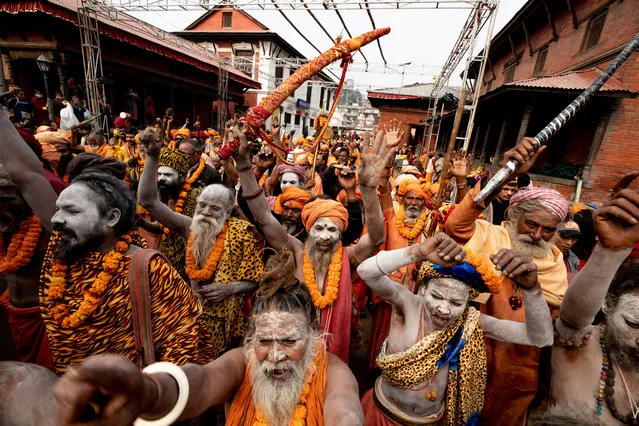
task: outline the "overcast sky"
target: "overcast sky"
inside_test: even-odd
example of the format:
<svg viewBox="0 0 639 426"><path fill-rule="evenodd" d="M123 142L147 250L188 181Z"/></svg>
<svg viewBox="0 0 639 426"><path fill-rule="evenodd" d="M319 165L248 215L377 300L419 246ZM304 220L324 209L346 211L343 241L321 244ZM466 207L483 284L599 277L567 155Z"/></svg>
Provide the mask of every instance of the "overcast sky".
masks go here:
<svg viewBox="0 0 639 426"><path fill-rule="evenodd" d="M383 61L376 42L361 49L369 62L369 70L374 72L362 72L365 66L364 58L359 54L354 57L355 62L349 70L348 78L352 78L359 89L401 86L402 79L400 63L413 63L405 67L404 84L431 82L446 60L471 10L371 10L376 27L391 27L391 32L380 40L385 57L392 70L384 70ZM276 32L308 58L312 58L318 55L317 51L306 42L277 11L246 11L271 30ZM180 12L142 12L134 15L166 31L181 31L205 12L198 11ZM319 50L325 51L333 44L308 13L303 10L285 12L290 19ZM373 29L368 16L364 10L347 10L340 12L351 34L355 36ZM494 35L509 21L527 0L501 0L498 11ZM313 10L314 14L333 36L343 33L344 37L348 37L335 11ZM454 74L451 83L459 85L461 81L458 76L463 69L463 64ZM481 35L475 52L480 51L486 37ZM331 70L339 76L339 69L336 64Z"/></svg>

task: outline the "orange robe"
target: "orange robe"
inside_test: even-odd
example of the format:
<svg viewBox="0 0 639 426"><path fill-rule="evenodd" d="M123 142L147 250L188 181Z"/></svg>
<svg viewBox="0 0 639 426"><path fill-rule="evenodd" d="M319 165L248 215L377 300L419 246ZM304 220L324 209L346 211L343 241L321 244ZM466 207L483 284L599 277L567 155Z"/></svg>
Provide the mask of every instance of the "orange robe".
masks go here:
<svg viewBox="0 0 639 426"><path fill-rule="evenodd" d="M249 365L246 370L241 384L235 393L226 421L226 426L254 426L256 419L256 409L252 395L251 370L251 365ZM324 425L323 412L327 378L328 356L326 351L322 347L316 367L316 371L310 384L310 391L306 405L307 410L306 425Z"/></svg>
<svg viewBox="0 0 639 426"><path fill-rule="evenodd" d="M540 354L539 348L502 342L492 339L486 339L488 379L485 394L485 401L481 417L484 424L509 426L524 424L527 410L537 391ZM446 232L461 244L465 244L484 258L487 265L492 265L489 256L503 248L511 249L507 226L511 226L507 221L498 226L476 218L484 211L482 206L475 204L473 200L479 189L477 187L470 191L449 217L446 223ZM532 259L537 264L539 281L546 300L552 309L559 306L567 287L567 275L561 252L553 246L552 251L546 259ZM482 313L498 318L521 322L525 322L525 309L521 308L515 311L511 308L508 300L515 290L511 280L505 280L501 293L491 296L487 303L480 308Z"/></svg>
<svg viewBox="0 0 639 426"><path fill-rule="evenodd" d="M84 146L85 152L91 153L99 155L104 158L111 157L115 156L114 155L114 151L112 147L107 144L102 144L98 149L94 149L87 145Z"/></svg>
<svg viewBox="0 0 639 426"><path fill-rule="evenodd" d="M321 310L320 319L320 330L322 334L327 333L326 342L326 349L331 353L337 356L348 365L350 343L352 306L352 283L350 263L346 248L343 249L342 256L342 266L339 283L337 299L328 307Z"/></svg>

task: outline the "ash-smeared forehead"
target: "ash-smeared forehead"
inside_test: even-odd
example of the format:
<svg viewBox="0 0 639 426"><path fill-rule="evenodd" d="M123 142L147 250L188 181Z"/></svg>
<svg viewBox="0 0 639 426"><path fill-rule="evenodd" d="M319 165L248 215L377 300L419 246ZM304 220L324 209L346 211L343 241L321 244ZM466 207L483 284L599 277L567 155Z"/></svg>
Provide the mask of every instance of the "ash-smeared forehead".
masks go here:
<svg viewBox="0 0 639 426"><path fill-rule="evenodd" d="M309 332L309 323L304 313L300 312L272 311L258 314L255 320L255 336L257 340L276 340L280 341L291 340L301 340L308 336Z"/></svg>

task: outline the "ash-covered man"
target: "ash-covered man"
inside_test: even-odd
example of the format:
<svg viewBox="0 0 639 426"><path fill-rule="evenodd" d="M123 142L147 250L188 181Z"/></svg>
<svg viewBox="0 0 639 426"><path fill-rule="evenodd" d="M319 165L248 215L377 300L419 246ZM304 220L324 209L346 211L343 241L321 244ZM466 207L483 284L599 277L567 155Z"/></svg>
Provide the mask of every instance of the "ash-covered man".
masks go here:
<svg viewBox="0 0 639 426"><path fill-rule="evenodd" d="M348 213L339 201L318 199L306 205L302 211L302 220L309 236L306 245L288 234L270 212L267 201L253 174L249 158L250 146L244 134L236 127L232 130L241 143L237 159L237 166L243 191L243 198L247 201L256 222L262 229L270 246L278 251L287 247L293 251L296 258L296 276L305 282L309 289L316 307L321 310L321 332L330 334L327 343L328 351L340 357L343 361L347 362L349 353L352 299L351 266L356 267L364 260L373 255L384 240L383 218L376 192L376 187L388 156L395 154L387 149L384 132L380 132L370 153L362 156L359 172L359 181L369 233L363 236L357 244L344 248L340 240L348 222Z"/></svg>
<svg viewBox="0 0 639 426"><path fill-rule="evenodd" d="M177 237L186 242L185 263L185 272L195 290L199 292L205 300L203 308L207 323L213 334L214 351L213 356L217 357L230 348L237 345L245 333L246 323L242 309L245 294L252 292L257 288L257 280L263 268L258 246L254 233L254 227L250 223L231 216L234 205L234 191L220 184L208 185L197 198L193 218L172 210L158 199L155 177L157 173L162 143L158 132L148 129L139 135L141 143L145 145L147 150L147 157L139 188L139 203L157 220Z"/></svg>
<svg viewBox="0 0 639 426"><path fill-rule="evenodd" d="M152 374L142 373L125 359L109 356L94 357L79 365L61 379L55 390L58 407L58 425L65 426L88 420L81 415L99 400L102 410L90 420L93 424L116 426L130 425L139 416L146 420L156 419L159 425L169 425L178 417L184 419L195 417L213 405L230 403L225 425L234 426L269 425L326 425L352 426L365 424L358 398L358 385L351 371L339 358L327 352L320 335L316 310L307 288L295 278L295 260L290 251L284 250L269 261L253 311L251 329L242 348L234 349L206 366L188 365L178 369L166 369L171 375L158 372Z"/></svg>
<svg viewBox="0 0 639 426"><path fill-rule="evenodd" d="M467 304L481 292L497 293L502 289L501 277L485 264L482 257L472 252L466 252L445 234L439 233L420 244L397 250L383 252L361 264L357 271L375 293L389 301L394 309L389 335L382 347L376 362L383 373L374 386L362 399L367 425L390 426L397 424L433 424L441 421L447 425L478 424L482 407L486 382L486 354L484 336L506 342L542 347L552 345L552 326L550 314L537 279L537 268L531 258L511 250L503 249L491 256L491 261L502 274L519 285L526 301L526 324L496 318L482 314ZM386 276L396 269L415 262L421 262L418 281L421 290L416 294Z"/></svg>
<svg viewBox="0 0 639 426"><path fill-rule="evenodd" d="M552 388L548 403L541 406L548 409L535 424L624 425L639 425L638 391L639 387L639 265L628 258L635 244L639 243L639 192L625 188L629 184L627 180L607 203L593 212L593 223L599 241L586 265L574 278L564 296L559 315L555 323L555 342L552 353ZM605 316L604 326L591 325L601 308ZM634 172L630 177L638 176L639 172Z"/></svg>
<svg viewBox="0 0 639 426"><path fill-rule="evenodd" d="M478 186L468 192L449 217L445 225L446 233L462 244L481 255L489 265L491 255L503 248L515 250L532 258L538 269L538 279L551 312L556 312L568 287L567 273L562 254L552 242L558 225L564 220L568 212L568 203L558 191L542 187L530 187L513 194L507 214L509 220L498 226L478 218L484 209L484 203L476 204L474 198L480 190ZM510 426L523 424L528 407L537 392L540 352L538 348L490 340L487 344L489 377L482 417L491 420L493 424ZM493 295L483 307L481 312L498 318L524 322L526 317L521 305L525 303L513 284L508 282L501 294ZM514 157L520 165L515 171L515 175L527 172L545 147L535 152L533 138L524 138L517 146L506 152L504 162Z"/></svg>

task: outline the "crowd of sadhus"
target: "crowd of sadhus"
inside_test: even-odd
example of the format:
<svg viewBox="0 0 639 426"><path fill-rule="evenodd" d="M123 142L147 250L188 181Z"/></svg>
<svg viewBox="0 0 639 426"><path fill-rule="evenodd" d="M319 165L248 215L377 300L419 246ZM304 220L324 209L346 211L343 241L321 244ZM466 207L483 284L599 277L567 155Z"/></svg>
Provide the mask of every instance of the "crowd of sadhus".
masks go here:
<svg viewBox="0 0 639 426"><path fill-rule="evenodd" d="M486 201L475 199L491 175L471 166L471 158L462 151L447 157L430 153L415 157L398 122L376 132L318 140L285 135L275 119L269 122L268 140L252 139L242 119L229 121L222 130L175 128L170 116L140 131L121 121L114 133L64 131L43 127L32 133L14 126L5 113L0 113L0 273L3 351L0 367L0 425L61 425L200 424L257 425L408 425L639 424L639 263L635 262L639 240L639 193L630 187L637 173L623 178L602 206L571 204L562 194L531 179L527 173L539 155L533 139L525 138L503 156L519 162L514 176ZM367 341L368 366L352 355Z"/></svg>

